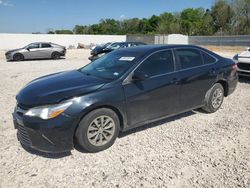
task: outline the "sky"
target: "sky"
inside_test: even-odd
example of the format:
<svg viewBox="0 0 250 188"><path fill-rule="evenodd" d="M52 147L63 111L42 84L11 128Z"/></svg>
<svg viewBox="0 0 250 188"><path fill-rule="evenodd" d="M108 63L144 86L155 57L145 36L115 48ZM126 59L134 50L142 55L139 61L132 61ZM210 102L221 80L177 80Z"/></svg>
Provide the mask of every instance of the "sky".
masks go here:
<svg viewBox="0 0 250 188"><path fill-rule="evenodd" d="M103 18L113 18L119 20L136 17L141 18L153 16L153 14L158 15L164 12L177 12L187 8L196 8L201 7L209 9L214 2L214 0L87 0L14 0L0 0L0 33L25 33L40 32L44 33L51 29L73 29L75 25L87 25L97 23Z"/></svg>

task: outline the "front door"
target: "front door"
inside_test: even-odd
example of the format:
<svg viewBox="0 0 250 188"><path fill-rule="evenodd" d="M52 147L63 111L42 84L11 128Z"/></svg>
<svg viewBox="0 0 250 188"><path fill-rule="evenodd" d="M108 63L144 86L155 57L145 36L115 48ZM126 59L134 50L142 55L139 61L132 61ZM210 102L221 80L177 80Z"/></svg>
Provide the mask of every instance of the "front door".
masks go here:
<svg viewBox="0 0 250 188"><path fill-rule="evenodd" d="M25 59L36 59L41 58L40 49L41 51L40 44L41 43L34 43L30 44L27 48L27 50L24 55L25 57Z"/></svg>
<svg viewBox="0 0 250 188"><path fill-rule="evenodd" d="M153 120L168 115L178 112L179 100L179 86L177 80L173 58L173 54L171 50L163 50L165 51L160 51L153 54L144 61L142 63L135 71L147 74L149 77L148 79L139 81L132 81L124 85L124 89L126 100L127 109L128 125L131 126L135 126L138 124Z"/></svg>

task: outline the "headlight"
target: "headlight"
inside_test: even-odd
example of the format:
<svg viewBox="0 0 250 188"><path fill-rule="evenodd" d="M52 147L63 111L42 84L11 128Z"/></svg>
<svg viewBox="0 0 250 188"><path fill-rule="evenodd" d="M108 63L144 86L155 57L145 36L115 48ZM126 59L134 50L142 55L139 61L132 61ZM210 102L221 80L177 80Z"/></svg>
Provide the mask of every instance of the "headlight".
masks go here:
<svg viewBox="0 0 250 188"><path fill-rule="evenodd" d="M25 114L25 115L33 117L38 117L45 120L51 119L56 117L63 113L69 106L73 104L73 101L65 101L65 102L54 105L42 106L29 109Z"/></svg>

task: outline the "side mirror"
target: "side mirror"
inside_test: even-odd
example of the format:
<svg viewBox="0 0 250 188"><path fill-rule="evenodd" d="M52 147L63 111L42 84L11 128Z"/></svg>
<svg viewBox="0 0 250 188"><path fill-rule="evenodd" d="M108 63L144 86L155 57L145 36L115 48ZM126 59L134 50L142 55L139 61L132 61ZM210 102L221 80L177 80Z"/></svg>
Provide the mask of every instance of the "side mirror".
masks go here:
<svg viewBox="0 0 250 188"><path fill-rule="evenodd" d="M29 47L25 48L29 51L30 51L30 48Z"/></svg>
<svg viewBox="0 0 250 188"><path fill-rule="evenodd" d="M138 71L135 71L132 77L133 80L136 81L141 81L145 80L149 78L149 74L148 76L146 73Z"/></svg>

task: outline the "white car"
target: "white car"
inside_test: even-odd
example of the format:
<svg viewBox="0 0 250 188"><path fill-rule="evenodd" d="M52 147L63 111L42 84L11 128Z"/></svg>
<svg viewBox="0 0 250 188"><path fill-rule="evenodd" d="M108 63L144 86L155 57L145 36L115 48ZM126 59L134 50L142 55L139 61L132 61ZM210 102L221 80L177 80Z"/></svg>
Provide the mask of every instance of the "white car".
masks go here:
<svg viewBox="0 0 250 188"><path fill-rule="evenodd" d="M237 61L238 71L239 75L246 76L250 76L250 48L247 48L245 51L240 54L238 54L234 57L235 58L233 59Z"/></svg>

